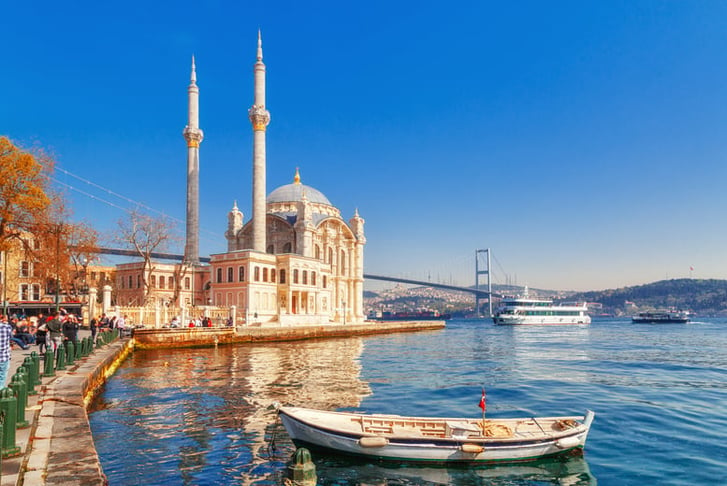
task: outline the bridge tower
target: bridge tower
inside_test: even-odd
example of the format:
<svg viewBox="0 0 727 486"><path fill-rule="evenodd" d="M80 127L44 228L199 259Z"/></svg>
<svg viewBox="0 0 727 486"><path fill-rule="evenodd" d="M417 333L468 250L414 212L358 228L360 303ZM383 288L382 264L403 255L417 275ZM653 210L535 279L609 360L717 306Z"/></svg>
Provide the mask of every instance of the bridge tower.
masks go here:
<svg viewBox="0 0 727 486"><path fill-rule="evenodd" d="M490 270L491 266L490 249L478 249L475 253L475 263L476 267L475 276L475 287L478 291L480 288L480 275L487 275L487 283L488 299L489 313L488 317L492 317L492 298L491 275ZM475 300L475 307L477 316L480 317L480 295L476 293ZM483 254L486 254L485 260L481 263L486 263L486 270L480 270L481 259Z"/></svg>

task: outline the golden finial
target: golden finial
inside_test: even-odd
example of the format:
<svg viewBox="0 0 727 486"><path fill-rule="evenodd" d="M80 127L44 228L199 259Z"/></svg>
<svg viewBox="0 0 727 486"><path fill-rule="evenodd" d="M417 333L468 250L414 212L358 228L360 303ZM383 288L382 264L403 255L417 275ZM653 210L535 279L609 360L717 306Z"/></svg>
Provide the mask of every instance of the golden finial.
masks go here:
<svg viewBox="0 0 727 486"><path fill-rule="evenodd" d="M300 179L299 169L300 168L296 167L296 172L294 178L294 184L298 185L301 184Z"/></svg>

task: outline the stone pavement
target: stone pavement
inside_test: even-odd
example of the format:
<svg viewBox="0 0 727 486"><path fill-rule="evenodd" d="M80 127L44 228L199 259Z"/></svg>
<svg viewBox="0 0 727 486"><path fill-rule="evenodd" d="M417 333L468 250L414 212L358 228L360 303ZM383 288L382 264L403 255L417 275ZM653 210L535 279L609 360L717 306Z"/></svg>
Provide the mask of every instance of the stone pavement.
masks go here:
<svg viewBox="0 0 727 486"><path fill-rule="evenodd" d="M57 371L54 377L42 377L40 386L34 387L39 394L29 396L25 417L31 424L25 429L16 429L15 444L22 452L14 457L2 459L0 486L33 485L103 485L105 481L92 438L84 401L85 394L104 381L104 375L120 355L129 349L127 338L113 342L74 363L63 371ZM8 380L32 351L38 352L37 345L27 350L13 349ZM80 330L79 340L91 334L88 330ZM43 373L43 359L39 370Z"/></svg>

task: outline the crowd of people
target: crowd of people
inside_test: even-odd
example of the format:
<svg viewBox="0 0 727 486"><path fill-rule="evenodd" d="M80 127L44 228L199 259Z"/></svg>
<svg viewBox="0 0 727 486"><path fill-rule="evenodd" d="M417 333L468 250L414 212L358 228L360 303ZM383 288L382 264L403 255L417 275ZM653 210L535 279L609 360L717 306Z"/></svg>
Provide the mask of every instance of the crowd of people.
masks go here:
<svg viewBox="0 0 727 486"><path fill-rule="evenodd" d="M6 384L12 348L27 350L33 345L37 345L39 354L42 355L48 350L55 352L60 344L68 341L78 344L78 334L81 324L81 319L62 308L52 314L47 316L40 312L37 316L13 315L8 316L0 313L0 389ZM127 327L127 315L107 317L104 312L100 316L91 318L89 325L94 343L98 333L118 329L123 333Z"/></svg>

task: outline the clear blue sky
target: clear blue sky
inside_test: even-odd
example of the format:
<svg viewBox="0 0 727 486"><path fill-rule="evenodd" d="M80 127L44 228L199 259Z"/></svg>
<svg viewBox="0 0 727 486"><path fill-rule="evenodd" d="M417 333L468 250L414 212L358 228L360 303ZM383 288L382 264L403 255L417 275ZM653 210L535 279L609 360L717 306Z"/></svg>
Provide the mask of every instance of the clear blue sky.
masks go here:
<svg viewBox="0 0 727 486"><path fill-rule="evenodd" d="M6 3L0 23L3 65L0 131L22 145L39 144L54 152L60 169L184 221L186 148L181 132L185 125L190 58L196 55L201 107L201 253L225 251L226 214L236 199L247 220L251 212L251 128L246 113L251 103L257 29L261 28L268 75L268 192L291 181L298 166L304 183L319 189L350 219L356 207L367 222L366 272L473 284L475 249L490 247L496 259L494 279L553 289L605 289L685 276L727 278L727 248L727 3L722 1L418 2L293 2L151 1L102 2L96 1ZM111 232L124 211L79 193L78 189L125 208L133 204L59 171L56 181L69 185L76 216Z"/></svg>

